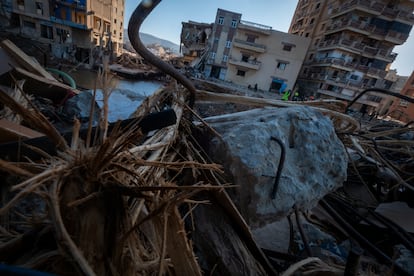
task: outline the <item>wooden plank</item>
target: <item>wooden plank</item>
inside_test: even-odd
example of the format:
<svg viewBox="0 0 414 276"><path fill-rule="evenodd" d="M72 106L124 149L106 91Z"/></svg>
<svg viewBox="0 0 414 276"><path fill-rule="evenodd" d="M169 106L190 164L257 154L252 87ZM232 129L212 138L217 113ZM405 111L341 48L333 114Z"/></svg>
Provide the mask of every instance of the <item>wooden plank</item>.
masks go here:
<svg viewBox="0 0 414 276"><path fill-rule="evenodd" d="M13 122L9 121L5 119L0 119L0 143L10 142L19 140L19 138L26 139L31 139L40 137L44 136L44 134Z"/></svg>
<svg viewBox="0 0 414 276"><path fill-rule="evenodd" d="M54 79L52 80L39 76L21 68L14 68L15 73L16 71L18 79L22 78L26 80L23 90L27 93L32 94L46 98L51 100L57 104L61 103L68 95L69 91L77 94L81 92L69 86Z"/></svg>
<svg viewBox="0 0 414 276"><path fill-rule="evenodd" d="M15 59L18 64L25 69L33 73L43 77L50 80L57 80L49 73L38 63L31 57L26 54L13 43L9 40L6 39L1 42L1 46L11 57Z"/></svg>

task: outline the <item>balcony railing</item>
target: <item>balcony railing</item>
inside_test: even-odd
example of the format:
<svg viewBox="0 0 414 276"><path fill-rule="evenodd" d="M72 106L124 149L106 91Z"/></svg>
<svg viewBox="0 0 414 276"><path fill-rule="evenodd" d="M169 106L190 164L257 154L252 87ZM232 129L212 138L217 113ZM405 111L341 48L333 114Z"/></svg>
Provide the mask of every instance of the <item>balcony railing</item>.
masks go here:
<svg viewBox="0 0 414 276"><path fill-rule="evenodd" d="M338 16L347 12L354 9L359 8L363 9L374 14L379 15L385 7L385 5L380 3L366 0L355 0L351 1L346 1L344 4L333 10L331 18Z"/></svg>
<svg viewBox="0 0 414 276"><path fill-rule="evenodd" d="M413 14L401 9L397 10L396 9L388 8L385 4L378 1L358 0L349 1L344 3L344 4L333 10L331 17L332 18L336 17L349 11L359 8L376 15L381 15L393 19L399 19L407 22L414 23L414 16Z"/></svg>
<svg viewBox="0 0 414 276"><path fill-rule="evenodd" d="M385 39L389 41L397 44L401 44L405 42L408 38L409 35L407 34L397 32L393 31L389 31L385 36Z"/></svg>
<svg viewBox="0 0 414 276"><path fill-rule="evenodd" d="M391 42L397 44L401 44L405 42L408 38L408 34L397 32L391 30L387 32L386 30L379 28L373 25L367 23L363 21L358 21L350 19L340 22L336 22L331 25L327 28L327 33L331 33L339 31L343 29L352 28L355 30L359 31L363 34L371 36L379 36L386 39Z"/></svg>
<svg viewBox="0 0 414 276"><path fill-rule="evenodd" d="M270 35L272 31L272 27L270 26L260 24L252 22L241 20L240 20L238 27L242 29L246 29L251 31L267 35Z"/></svg>
<svg viewBox="0 0 414 276"><path fill-rule="evenodd" d="M319 49L342 47L360 52L363 52L363 54L378 58L383 59L387 61L392 62L397 58L397 54L389 51L390 50L373 47L368 46L357 41L353 41L346 39L336 39L332 40L329 40L318 43Z"/></svg>
<svg viewBox="0 0 414 276"><path fill-rule="evenodd" d="M266 46L261 44L250 42L239 39L234 39L234 41L233 45L236 47L251 50L260 53L264 53L266 50Z"/></svg>
<svg viewBox="0 0 414 276"><path fill-rule="evenodd" d="M229 58L229 63L233 65L242 67L255 70L259 70L261 65L261 62L253 60L249 61L238 60L231 58L230 60Z"/></svg>

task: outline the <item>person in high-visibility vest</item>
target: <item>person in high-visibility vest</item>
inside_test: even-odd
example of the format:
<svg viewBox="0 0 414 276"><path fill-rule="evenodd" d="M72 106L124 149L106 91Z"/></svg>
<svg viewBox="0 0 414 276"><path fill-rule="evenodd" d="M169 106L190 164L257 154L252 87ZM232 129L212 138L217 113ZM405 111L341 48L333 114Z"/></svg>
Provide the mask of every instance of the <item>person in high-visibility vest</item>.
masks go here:
<svg viewBox="0 0 414 276"><path fill-rule="evenodd" d="M289 99L290 93L291 95L291 90L288 90L283 93L285 94L283 94L281 99L285 101L288 101Z"/></svg>
<svg viewBox="0 0 414 276"><path fill-rule="evenodd" d="M299 92L297 91L295 91L293 97L293 99L291 100L295 101L299 101Z"/></svg>

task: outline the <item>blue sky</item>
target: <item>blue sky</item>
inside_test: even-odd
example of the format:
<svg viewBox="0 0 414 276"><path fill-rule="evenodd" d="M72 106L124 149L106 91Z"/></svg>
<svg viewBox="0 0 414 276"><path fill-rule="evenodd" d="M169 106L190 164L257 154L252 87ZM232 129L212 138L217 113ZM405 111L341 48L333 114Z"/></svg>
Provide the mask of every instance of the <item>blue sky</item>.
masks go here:
<svg viewBox="0 0 414 276"><path fill-rule="evenodd" d="M141 28L142 32L151 34L161 38L169 40L179 45L181 29L181 22L186 22L190 20L205 23L210 23L214 22L216 13L218 8L240 13L242 14L242 20L250 21L271 26L276 30L287 32L297 4L298 0L197 0L163 0L153 11L144 22ZM410 36L404 45L395 47L394 52L398 53L398 56L390 68L397 69L398 74L404 76L410 75L414 69L414 31L411 31ZM127 26L130 16L140 1L138 0L125 0L125 26Z"/></svg>

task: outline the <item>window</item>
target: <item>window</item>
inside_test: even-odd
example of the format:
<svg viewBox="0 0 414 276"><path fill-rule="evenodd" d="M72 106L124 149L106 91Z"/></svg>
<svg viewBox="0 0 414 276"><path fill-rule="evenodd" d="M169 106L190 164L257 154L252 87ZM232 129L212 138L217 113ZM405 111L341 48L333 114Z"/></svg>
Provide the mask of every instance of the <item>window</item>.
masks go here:
<svg viewBox="0 0 414 276"><path fill-rule="evenodd" d="M226 41L226 46L224 47L229 48L231 47L231 41Z"/></svg>
<svg viewBox="0 0 414 276"><path fill-rule="evenodd" d="M36 6L37 14L42 15L43 15L43 3L41 2L36 2L35 4Z"/></svg>
<svg viewBox="0 0 414 276"><path fill-rule="evenodd" d="M224 23L224 16L223 18L222 16L218 18L218 23L219 25L223 25Z"/></svg>
<svg viewBox="0 0 414 276"><path fill-rule="evenodd" d="M293 45L288 44L284 44L283 46L283 50L285 51L289 51L289 53L292 49Z"/></svg>
<svg viewBox="0 0 414 276"><path fill-rule="evenodd" d="M235 19L233 19L231 23L231 27L234 28L238 27L237 26L237 20Z"/></svg>
<svg viewBox="0 0 414 276"><path fill-rule="evenodd" d="M246 41L248 42L255 43L255 40L257 37L253 35L247 34L247 38Z"/></svg>
<svg viewBox="0 0 414 276"><path fill-rule="evenodd" d="M309 60L312 60L314 56L315 55L311 54L309 56Z"/></svg>
<svg viewBox="0 0 414 276"><path fill-rule="evenodd" d="M279 61L277 64L277 69L281 70L285 70L287 66L288 63L286 62Z"/></svg>
<svg viewBox="0 0 414 276"><path fill-rule="evenodd" d="M50 26L42 25L42 24L40 25L41 29L41 37L49 39L53 39L53 28Z"/></svg>
<svg viewBox="0 0 414 276"><path fill-rule="evenodd" d="M223 62L227 62L228 60L228 55L223 55Z"/></svg>
<svg viewBox="0 0 414 276"><path fill-rule="evenodd" d="M211 52L211 57L213 60L216 56L216 53L215 52Z"/></svg>
<svg viewBox="0 0 414 276"><path fill-rule="evenodd" d="M320 40L321 39L316 39L316 42L315 40L314 46L317 46L319 44Z"/></svg>
<svg viewBox="0 0 414 276"><path fill-rule="evenodd" d="M350 77L351 80L357 81L359 79L358 75L355 75L353 73Z"/></svg>
<svg viewBox="0 0 414 276"><path fill-rule="evenodd" d="M36 27L35 23L33 22L27 21L23 21L23 26L27 28L30 28L35 29Z"/></svg>
<svg viewBox="0 0 414 276"><path fill-rule="evenodd" d="M115 17L114 22L115 25L117 23L117 19Z"/></svg>
<svg viewBox="0 0 414 276"><path fill-rule="evenodd" d="M320 6L320 3L317 3L316 7L315 8L316 11Z"/></svg>
<svg viewBox="0 0 414 276"><path fill-rule="evenodd" d="M251 56L247 55L243 54L242 57L241 61L242 60L244 62L248 62L250 57Z"/></svg>
<svg viewBox="0 0 414 276"><path fill-rule="evenodd" d="M237 70L237 76L241 76L244 77L246 73L246 71L241 70Z"/></svg>
<svg viewBox="0 0 414 276"><path fill-rule="evenodd" d="M321 29L321 31L324 31L325 29L326 24L322 24Z"/></svg>
<svg viewBox="0 0 414 276"><path fill-rule="evenodd" d="M309 33L307 33L306 32L305 37L309 37Z"/></svg>

